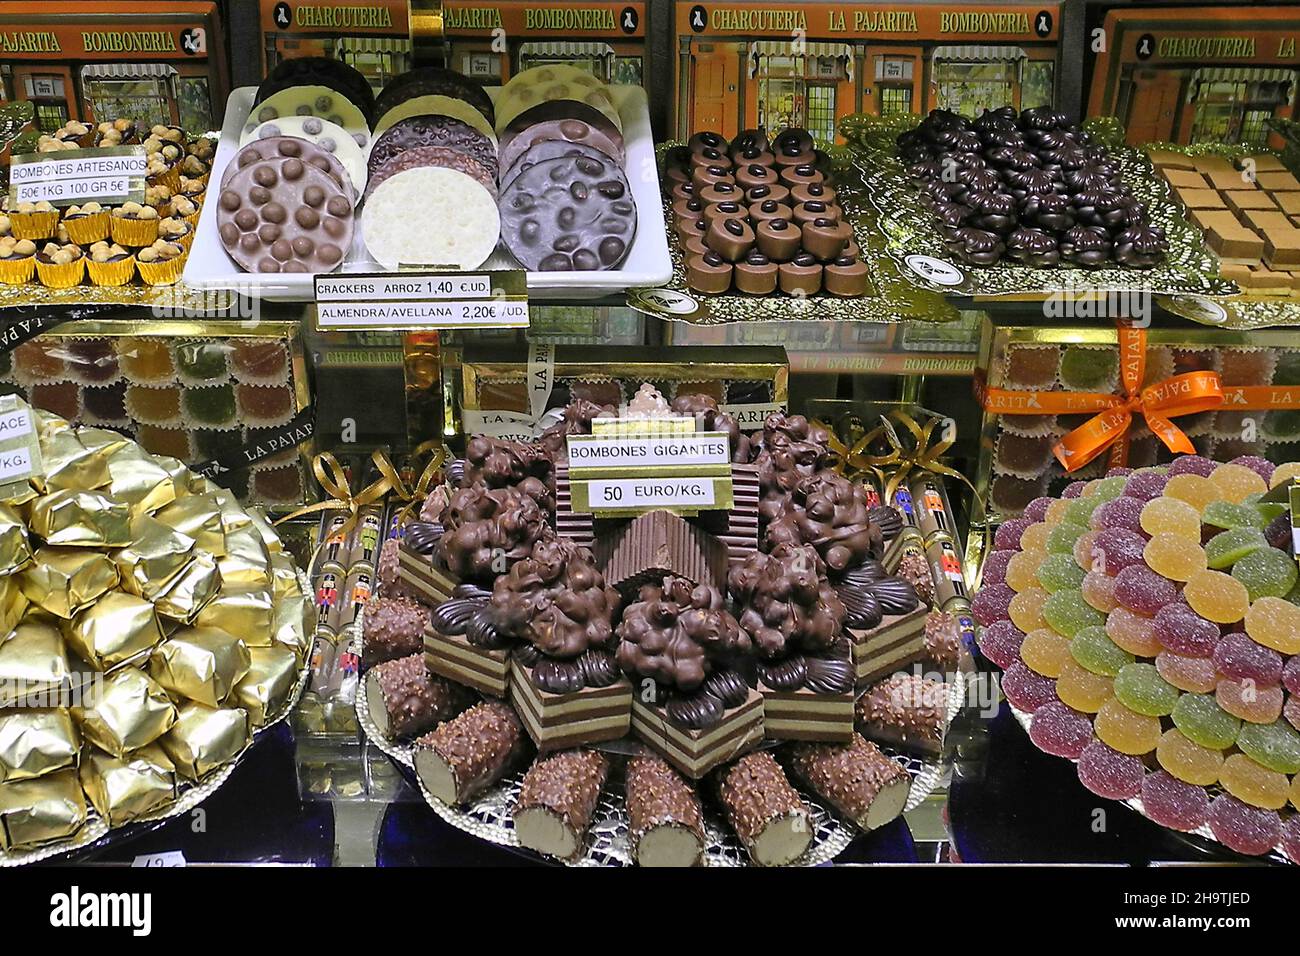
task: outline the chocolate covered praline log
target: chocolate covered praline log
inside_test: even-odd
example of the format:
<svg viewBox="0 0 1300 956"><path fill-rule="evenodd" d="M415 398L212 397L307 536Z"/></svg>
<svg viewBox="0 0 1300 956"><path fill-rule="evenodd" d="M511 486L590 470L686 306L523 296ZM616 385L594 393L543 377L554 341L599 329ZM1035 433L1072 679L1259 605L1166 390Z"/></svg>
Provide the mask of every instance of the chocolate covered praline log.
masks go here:
<svg viewBox="0 0 1300 956"><path fill-rule="evenodd" d="M748 755L718 772L714 785L717 799L729 824L756 864L764 866L782 866L793 862L805 853L812 840L812 824L810 812L770 752L760 751Z"/></svg>
<svg viewBox="0 0 1300 956"><path fill-rule="evenodd" d="M424 787L436 798L449 805L461 804L499 780L521 759L528 749L527 738L513 709L501 701L485 701L474 706L415 741L413 751L415 768Z"/></svg>
<svg viewBox="0 0 1300 956"><path fill-rule="evenodd" d="M363 667L367 667L418 653L422 650L424 631L429 615L427 608L411 601L399 598L375 597L369 601L364 612Z"/></svg>
<svg viewBox="0 0 1300 956"><path fill-rule="evenodd" d="M473 703L474 697L468 689L430 673L421 654L417 654L378 665L367 672L367 700L371 718L382 734L391 739L423 733L443 721L451 719Z"/></svg>
<svg viewBox="0 0 1300 956"><path fill-rule="evenodd" d="M593 819L600 793L608 776L609 760L601 753L591 750L573 750L539 758L524 775L513 813L514 828L521 846L562 859L572 859L580 852Z"/></svg>
<svg viewBox="0 0 1300 956"><path fill-rule="evenodd" d="M626 803L629 819L629 839L634 860L642 867L688 867L702 864L705 841L701 803L693 787L665 761L656 756L638 755L629 760L626 770Z"/></svg>
<svg viewBox="0 0 1300 956"><path fill-rule="evenodd" d="M907 750L933 755L942 752L947 709L947 685L918 675L910 674L896 674L869 689L856 703L858 725L865 737Z"/></svg>
<svg viewBox="0 0 1300 956"><path fill-rule="evenodd" d="M838 811L865 830L875 829L893 820L902 813L910 793L911 778L905 769L881 753L876 745L855 734L848 744L800 743L791 746L790 765L793 774Z"/></svg>

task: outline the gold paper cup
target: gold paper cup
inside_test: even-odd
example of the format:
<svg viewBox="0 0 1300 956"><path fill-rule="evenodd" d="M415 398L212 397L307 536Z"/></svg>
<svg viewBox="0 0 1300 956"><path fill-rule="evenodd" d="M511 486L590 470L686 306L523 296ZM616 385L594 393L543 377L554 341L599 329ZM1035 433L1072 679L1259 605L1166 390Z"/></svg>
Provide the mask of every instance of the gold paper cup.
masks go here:
<svg viewBox="0 0 1300 956"><path fill-rule="evenodd" d="M158 219L143 219L129 218L122 216L111 216L111 234L113 241L122 246L142 247L151 245L157 238L158 226Z"/></svg>
<svg viewBox="0 0 1300 956"><path fill-rule="evenodd" d="M73 261L66 263L44 262L38 254L36 258L36 268L37 276L41 283L48 288L59 289L70 288L79 284L85 276L86 258L83 254Z"/></svg>
<svg viewBox="0 0 1300 956"><path fill-rule="evenodd" d="M174 163L164 172L147 177L147 184L153 186L164 185L173 193L179 191L181 183L181 173L179 163Z"/></svg>
<svg viewBox="0 0 1300 956"><path fill-rule="evenodd" d="M164 689L138 668L123 668L90 688L88 700L80 706L72 708L72 714L86 739L105 751L117 757L151 743L169 731L177 720L177 711Z"/></svg>
<svg viewBox="0 0 1300 956"><path fill-rule="evenodd" d="M153 603L124 592L114 590L63 624L64 637L71 649L98 670L108 670L154 648L165 638Z"/></svg>
<svg viewBox="0 0 1300 956"><path fill-rule="evenodd" d="M100 212L76 216L64 219L63 224L71 241L83 246L106 239L111 231L110 214L107 209Z"/></svg>
<svg viewBox="0 0 1300 956"><path fill-rule="evenodd" d="M81 764L79 775L82 788L99 815L113 828L156 812L174 801L180 794L173 762L158 745L150 745L119 758L91 749Z"/></svg>
<svg viewBox="0 0 1300 956"><path fill-rule="evenodd" d="M52 237L56 234L60 213L56 210L23 213L15 212L9 213L12 235L18 239L38 240Z"/></svg>
<svg viewBox="0 0 1300 956"><path fill-rule="evenodd" d="M192 702L181 708L175 725L160 741L162 747L175 764L179 773L188 779L198 780L219 767L235 759L250 740L248 715L241 709L215 709L196 702Z"/></svg>
<svg viewBox="0 0 1300 956"><path fill-rule="evenodd" d="M215 628L185 628L176 632L152 652L149 663L150 676L173 695L202 703L214 708L220 706L249 671L251 663L249 648L237 637Z"/></svg>
<svg viewBox="0 0 1300 956"><path fill-rule="evenodd" d="M248 672L238 684L229 702L244 709L254 726L262 726L282 710L297 683L299 659L290 649L282 647L249 648L250 664Z"/></svg>
<svg viewBox="0 0 1300 956"><path fill-rule="evenodd" d="M0 785L0 849L15 850L38 847L74 836L85 823L87 814L86 804L76 770L67 770L35 779Z"/></svg>
<svg viewBox="0 0 1300 956"><path fill-rule="evenodd" d="M103 262L96 261L92 258L87 259L86 268L91 280L95 285L103 287L114 287L128 284L134 276L136 265L135 257L130 255L116 260Z"/></svg>
<svg viewBox="0 0 1300 956"><path fill-rule="evenodd" d="M27 255L29 256L0 259L0 283L11 285L21 285L30 282L33 277L35 269L35 255Z"/></svg>
<svg viewBox="0 0 1300 956"><path fill-rule="evenodd" d="M47 708L43 709L18 709L0 712L0 784L40 777L77 766L80 752L80 739L67 708Z"/></svg>
<svg viewBox="0 0 1300 956"><path fill-rule="evenodd" d="M175 283L179 278L184 267L186 256L182 255L165 261L147 262L137 260L137 267L143 281L147 284L152 286L169 285Z"/></svg>

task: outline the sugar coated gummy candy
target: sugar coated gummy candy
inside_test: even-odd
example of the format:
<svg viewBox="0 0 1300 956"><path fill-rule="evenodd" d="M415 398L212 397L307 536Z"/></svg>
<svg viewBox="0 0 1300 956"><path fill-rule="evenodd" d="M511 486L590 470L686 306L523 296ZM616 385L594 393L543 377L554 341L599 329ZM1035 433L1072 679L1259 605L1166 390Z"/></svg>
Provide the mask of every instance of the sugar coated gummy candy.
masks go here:
<svg viewBox="0 0 1300 956"><path fill-rule="evenodd" d="M985 560L981 569L981 584L990 584L1005 583L1005 573L1008 563L1018 552L1010 549L992 551Z"/></svg>
<svg viewBox="0 0 1300 956"><path fill-rule="evenodd" d="M1182 501L1197 510L1198 514L1203 511L1206 506L1220 497L1218 490L1208 479L1197 474L1184 473L1174 475L1169 479L1164 491L1164 497Z"/></svg>
<svg viewBox="0 0 1300 956"><path fill-rule="evenodd" d="M1215 697L1198 694L1182 694L1176 704L1171 715L1172 721L1177 729L1192 742L1209 749L1222 750L1234 745L1241 727L1241 721L1221 707Z"/></svg>
<svg viewBox="0 0 1300 956"><path fill-rule="evenodd" d="M1141 758L1120 753L1112 749L1099 740L1094 740L1087 746L1079 757L1076 769L1080 780L1086 788L1097 795L1111 799L1126 799L1140 795L1144 772Z"/></svg>
<svg viewBox="0 0 1300 956"><path fill-rule="evenodd" d="M1008 609L1009 616L1013 623L1027 634L1037 629L1048 625L1043 615L1043 607L1049 596L1045 589L1034 587L1018 593L1012 600Z"/></svg>
<svg viewBox="0 0 1300 956"><path fill-rule="evenodd" d="M1251 494L1268 491L1267 481L1250 468L1237 464L1226 463L1218 466L1209 477L1218 490L1223 500L1238 503Z"/></svg>
<svg viewBox="0 0 1300 956"><path fill-rule="evenodd" d="M1026 636L1008 620L1003 619L979 630L978 645L982 653L993 663L1001 668L1006 669L1019 660L1019 650Z"/></svg>
<svg viewBox="0 0 1300 956"><path fill-rule="evenodd" d="M1119 647L1107 636L1104 627L1092 626L1080 629L1070 641L1070 653L1074 660L1091 673L1114 678L1124 666L1134 662L1134 656Z"/></svg>
<svg viewBox="0 0 1300 956"><path fill-rule="evenodd" d="M1178 591L1175 583L1143 565L1133 565L1122 570L1116 575L1115 596L1120 605L1132 611L1153 617L1161 608L1177 599Z"/></svg>
<svg viewBox="0 0 1300 956"><path fill-rule="evenodd" d="M1280 686L1260 686L1248 681L1241 681L1223 677L1216 686L1215 699L1223 710L1246 722L1255 723L1271 723L1281 716L1285 694Z"/></svg>
<svg viewBox="0 0 1300 956"><path fill-rule="evenodd" d="M1095 552L1095 542L1099 532L1090 530L1076 540L1073 550L1073 555L1076 565L1084 571L1090 571L1096 559Z"/></svg>
<svg viewBox="0 0 1300 956"><path fill-rule="evenodd" d="M1043 522L1039 522L1030 525L1024 529L1020 537L1020 547L1022 551L1027 551L1047 552L1046 542L1053 526Z"/></svg>
<svg viewBox="0 0 1300 956"><path fill-rule="evenodd" d="M1286 722L1277 721L1271 724L1244 724L1238 736L1237 745L1242 752L1261 765L1272 771L1283 774L1300 774L1300 733Z"/></svg>
<svg viewBox="0 0 1300 956"><path fill-rule="evenodd" d="M1267 526L1259 510L1248 505L1223 501L1214 501L1204 508L1201 515L1203 524L1222 529L1247 528L1254 528L1261 531Z"/></svg>
<svg viewBox="0 0 1300 956"><path fill-rule="evenodd" d="M998 528L995 534L994 547L1000 550L1015 550L1020 546L1021 534L1033 522L1026 517L1022 517L1009 520L1002 523Z"/></svg>
<svg viewBox="0 0 1300 956"><path fill-rule="evenodd" d="M1249 608L1249 596L1246 586L1236 579L1220 571L1207 570L1193 574L1184 587L1183 595L1192 609L1203 617L1218 624L1233 624L1243 619Z"/></svg>
<svg viewBox="0 0 1300 956"><path fill-rule="evenodd" d="M1016 592L1025 591L1038 586L1038 568L1044 561L1046 556L1043 552L1031 551L1021 551L1016 554L1008 564L1004 582Z"/></svg>
<svg viewBox="0 0 1300 956"><path fill-rule="evenodd" d="M1185 455L1175 458L1169 467L1168 473L1173 476L1189 474L1207 477L1218 467L1217 463L1207 458L1197 455Z"/></svg>
<svg viewBox="0 0 1300 956"><path fill-rule="evenodd" d="M1300 478L1300 461L1280 463L1274 471L1269 481L1270 487L1275 488L1282 484L1289 483L1296 478Z"/></svg>
<svg viewBox="0 0 1300 956"><path fill-rule="evenodd" d="M1267 548L1268 543L1262 531L1254 527L1247 527L1222 531L1214 535L1205 545L1205 551L1208 568L1216 570L1230 569L1235 563L1256 550Z"/></svg>
<svg viewBox="0 0 1300 956"><path fill-rule="evenodd" d="M1042 628L1028 633L1021 646L1020 653L1021 660L1036 673L1054 679L1059 676L1063 662L1069 655L1069 640L1049 628Z"/></svg>
<svg viewBox="0 0 1300 956"><path fill-rule="evenodd" d="M1086 713L1096 713L1105 702L1112 698L1112 678L1090 672L1078 664L1073 658L1062 664L1061 673L1056 682L1056 696L1065 704L1075 710Z"/></svg>
<svg viewBox="0 0 1300 956"><path fill-rule="evenodd" d="M1292 814L1283 825L1280 838L1280 843L1287 857L1294 863L1300 864L1300 814Z"/></svg>
<svg viewBox="0 0 1300 956"><path fill-rule="evenodd" d="M1280 683L1284 661L1279 653L1257 643L1245 634L1234 632L1223 636L1216 645L1212 657L1214 664L1223 675L1236 680L1250 681L1263 687Z"/></svg>
<svg viewBox="0 0 1300 956"><path fill-rule="evenodd" d="M1141 796L1143 809L1147 817L1160 825L1185 832L1195 831L1206 822L1209 810L1209 797L1202 787L1183 782L1165 771L1161 770L1147 774L1142 785Z"/></svg>
<svg viewBox="0 0 1300 956"><path fill-rule="evenodd" d="M1145 501L1130 497L1124 496L1105 503L1094 511L1090 524L1093 530L1112 529L1125 529L1145 536L1140 524L1141 514Z"/></svg>
<svg viewBox="0 0 1300 956"><path fill-rule="evenodd" d="M1181 781L1202 787L1216 784L1225 758L1220 750L1204 747L1190 740L1178 728L1171 728L1163 733L1156 750L1156 760L1163 769Z"/></svg>
<svg viewBox="0 0 1300 956"><path fill-rule="evenodd" d="M1267 483L1271 478L1276 467L1273 463L1262 457L1250 455L1244 455L1232 460L1230 464L1247 468L1255 472Z"/></svg>
<svg viewBox="0 0 1300 956"><path fill-rule="evenodd" d="M1251 806L1274 810L1280 809L1287 804L1289 781L1285 775L1267 769L1243 753L1238 753L1227 756L1219 776L1220 784L1237 799Z"/></svg>
<svg viewBox="0 0 1300 956"><path fill-rule="evenodd" d="M1103 502L1113 500L1123 495L1125 485L1127 481L1127 476L1121 475L1115 475L1096 480L1088 484L1094 489L1090 496L1098 499Z"/></svg>
<svg viewBox="0 0 1300 956"><path fill-rule="evenodd" d="M1174 581L1184 582L1195 573L1206 569L1207 563L1205 552L1197 542L1171 533L1157 533L1146 544L1144 555L1147 565L1158 574Z"/></svg>
<svg viewBox="0 0 1300 956"><path fill-rule="evenodd" d="M1250 855L1261 855L1267 853L1278 843L1281 833L1281 820L1275 811L1251 807L1229 794L1221 794L1212 801L1209 816L1209 825L1216 839L1237 852Z"/></svg>
<svg viewBox="0 0 1300 956"><path fill-rule="evenodd" d="M1211 659L1199 657L1186 657L1163 649L1155 658L1155 666L1161 677L1179 690L1196 693L1212 693L1216 688L1219 677L1218 671Z"/></svg>
<svg viewBox="0 0 1300 956"><path fill-rule="evenodd" d="M1022 517L1030 522L1041 522L1045 516L1048 508L1055 499L1050 497L1040 497L1031 501L1023 510Z"/></svg>
<svg viewBox="0 0 1300 956"><path fill-rule="evenodd" d="M1054 527L1065 520L1065 516L1072 502L1070 499L1061 498L1053 501L1048 508L1043 520L1048 525Z"/></svg>
<svg viewBox="0 0 1300 956"><path fill-rule="evenodd" d="M1072 554L1050 554L1037 569L1037 578L1040 585L1050 593L1066 589L1079 589L1086 574L1076 563Z"/></svg>
<svg viewBox="0 0 1300 956"><path fill-rule="evenodd" d="M1092 513L1105 501L1095 497L1084 496L1076 499L1068 500L1063 515L1063 522L1083 526L1085 529L1089 527Z"/></svg>
<svg viewBox="0 0 1300 956"><path fill-rule="evenodd" d="M1050 701L1035 711L1029 733L1032 742L1041 750L1047 753L1076 760L1092 739L1092 724L1087 715L1074 710L1059 701Z"/></svg>
<svg viewBox="0 0 1300 956"><path fill-rule="evenodd" d="M1252 601L1264 597L1274 597L1281 598L1288 594L1296 584L1299 574L1295 557L1270 547L1255 550L1239 559L1232 567L1232 576L1244 584Z"/></svg>
<svg viewBox="0 0 1300 956"><path fill-rule="evenodd" d="M1118 646L1138 657L1153 658L1159 651L1161 646L1155 636L1153 618L1133 612L1123 607L1118 607L1106 617L1105 629L1108 635Z"/></svg>
<svg viewBox="0 0 1300 956"><path fill-rule="evenodd" d="M1063 522L1052 528L1046 539L1046 549L1049 554L1060 554L1072 556L1075 542L1089 530L1085 525Z"/></svg>
<svg viewBox="0 0 1300 956"><path fill-rule="evenodd" d="M1283 670L1282 682L1289 693L1293 694L1300 695L1300 657L1292 657L1286 663Z"/></svg>
<svg viewBox="0 0 1300 956"><path fill-rule="evenodd" d="M1300 730L1300 698L1289 696L1283 706L1283 718L1294 728Z"/></svg>
<svg viewBox="0 0 1300 956"><path fill-rule="evenodd" d="M1084 577L1080 589L1084 600L1092 607L1104 613L1108 613L1118 606L1114 591L1116 579L1101 572L1089 571Z"/></svg>
<svg viewBox="0 0 1300 956"><path fill-rule="evenodd" d="M1115 697L1104 703L1098 711L1094 720L1094 734L1115 751L1138 756L1154 751L1159 743L1162 731L1160 718L1137 713L1124 706Z"/></svg>
<svg viewBox="0 0 1300 956"><path fill-rule="evenodd" d="M1049 678L1036 674L1021 662L1017 661L1006 669L1002 681L1002 689L1008 701L1019 710L1032 713L1049 701L1056 699L1055 682Z"/></svg>
<svg viewBox="0 0 1300 956"><path fill-rule="evenodd" d="M1168 715L1173 709L1180 695L1178 689L1164 679L1153 664L1136 662L1127 665L1115 676L1114 691L1116 700L1135 713L1146 716L1160 717Z"/></svg>
<svg viewBox="0 0 1300 956"><path fill-rule="evenodd" d="M1187 503L1171 497L1160 497L1148 501L1141 512L1140 521L1143 530L1150 535L1165 533L1193 540L1199 544L1201 533L1200 512Z"/></svg>
<svg viewBox="0 0 1300 956"><path fill-rule="evenodd" d="M1093 561L1089 569L1101 571L1113 576L1129 566L1144 564L1145 538L1128 529L1114 528L1099 530L1093 544Z"/></svg>
<svg viewBox="0 0 1300 956"><path fill-rule="evenodd" d="M1084 602L1080 589L1064 589L1051 594L1043 604L1041 612L1043 618L1052 629L1066 637L1073 637L1081 628L1104 625L1106 615Z"/></svg>
<svg viewBox="0 0 1300 956"><path fill-rule="evenodd" d="M1188 657L1207 658L1211 657L1221 635L1220 626L1204 619L1184 603L1172 603L1161 609L1153 619L1154 636L1161 646L1175 653Z"/></svg>
<svg viewBox="0 0 1300 956"><path fill-rule="evenodd" d="M1071 499L1081 497L1086 484L1084 481L1075 481L1070 483L1061 491L1061 499Z"/></svg>
<svg viewBox="0 0 1300 956"><path fill-rule="evenodd" d="M1128 477L1124 490L1124 496L1147 502L1159 498L1163 493L1170 476L1165 473L1146 470L1141 470L1134 473Z"/></svg>
<svg viewBox="0 0 1300 956"><path fill-rule="evenodd" d="M1003 583L981 587L972 600L972 614L979 623L986 626L1007 618L1009 606L1016 593L1013 589Z"/></svg>

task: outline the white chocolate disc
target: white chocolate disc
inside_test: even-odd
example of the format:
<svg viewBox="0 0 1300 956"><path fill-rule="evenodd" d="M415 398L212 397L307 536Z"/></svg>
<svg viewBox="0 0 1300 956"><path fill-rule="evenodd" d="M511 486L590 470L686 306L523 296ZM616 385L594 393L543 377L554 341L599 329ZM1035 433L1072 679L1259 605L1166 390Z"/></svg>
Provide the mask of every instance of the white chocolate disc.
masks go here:
<svg viewBox="0 0 1300 956"><path fill-rule="evenodd" d="M500 231L500 218L493 194L474 178L456 170L437 166L416 168L396 174L379 185L367 198L362 217L362 233L368 253L384 268L395 272L403 265L446 267L467 270L480 268L497 247Z"/></svg>
<svg viewBox="0 0 1300 956"><path fill-rule="evenodd" d="M308 85L293 87L279 91L261 102L254 105L241 133L240 146L247 145L256 127L265 122L295 116L317 116L344 128L363 149L368 148L371 137L370 129L360 109L342 94L325 86Z"/></svg>

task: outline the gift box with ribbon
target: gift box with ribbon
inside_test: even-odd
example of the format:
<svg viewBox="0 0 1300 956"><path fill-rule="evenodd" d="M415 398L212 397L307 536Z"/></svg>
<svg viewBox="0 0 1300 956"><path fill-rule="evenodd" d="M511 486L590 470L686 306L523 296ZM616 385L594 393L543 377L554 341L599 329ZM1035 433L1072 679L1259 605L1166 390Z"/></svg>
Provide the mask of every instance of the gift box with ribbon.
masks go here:
<svg viewBox="0 0 1300 956"><path fill-rule="evenodd" d="M1267 329L1244 332L1193 326L1045 326L1026 317L985 322L975 383L976 397L984 409L976 483L992 524L1019 515L1030 501L1044 495L1058 495L1070 481L1094 479L1113 467L1139 468L1167 461L1176 453L1200 454L1221 461L1254 454L1278 462L1300 459L1300 332L1290 329Z"/></svg>

